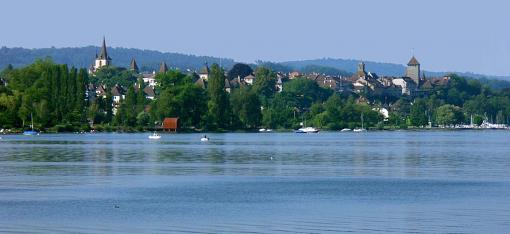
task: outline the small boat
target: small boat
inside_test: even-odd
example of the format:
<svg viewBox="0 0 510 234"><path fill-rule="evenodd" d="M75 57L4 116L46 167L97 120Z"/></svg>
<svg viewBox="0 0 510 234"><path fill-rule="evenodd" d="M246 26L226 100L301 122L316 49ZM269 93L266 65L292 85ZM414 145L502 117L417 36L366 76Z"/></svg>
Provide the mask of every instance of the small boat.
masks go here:
<svg viewBox="0 0 510 234"><path fill-rule="evenodd" d="M34 136L39 135L39 132L38 132L34 130L26 130L28 131L24 131L23 134L23 135L28 136Z"/></svg>
<svg viewBox="0 0 510 234"><path fill-rule="evenodd" d="M39 135L39 132L35 130L34 129L33 116L31 113L31 130L27 130L23 132L23 135L28 136L34 136Z"/></svg>
<svg viewBox="0 0 510 234"><path fill-rule="evenodd" d="M319 131L318 129L311 127L303 127L305 128L301 128L295 131L295 133L318 133Z"/></svg>
<svg viewBox="0 0 510 234"><path fill-rule="evenodd" d="M264 128L262 128L258 130L260 131L258 132L264 132L268 131Z"/></svg>
<svg viewBox="0 0 510 234"><path fill-rule="evenodd" d="M205 142L209 141L209 138L205 135L201 138L201 142Z"/></svg>
<svg viewBox="0 0 510 234"><path fill-rule="evenodd" d="M155 132L147 138L151 139L156 140L161 138L161 134L160 136L159 134Z"/></svg>
<svg viewBox="0 0 510 234"><path fill-rule="evenodd" d="M352 131L352 129L346 128L345 128L340 131L342 132L348 132Z"/></svg>
<svg viewBox="0 0 510 234"><path fill-rule="evenodd" d="M364 117L362 112L361 117L361 128L357 128L352 131L354 132L364 132L368 131L364 128Z"/></svg>

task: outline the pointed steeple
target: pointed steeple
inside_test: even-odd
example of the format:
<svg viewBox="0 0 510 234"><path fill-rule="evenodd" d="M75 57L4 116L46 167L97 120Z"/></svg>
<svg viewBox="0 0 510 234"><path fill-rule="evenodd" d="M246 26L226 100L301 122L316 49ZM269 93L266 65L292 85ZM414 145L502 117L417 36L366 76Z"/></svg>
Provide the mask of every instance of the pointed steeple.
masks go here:
<svg viewBox="0 0 510 234"><path fill-rule="evenodd" d="M210 72L210 68L209 70L208 64L206 61L203 68L202 66L202 68L199 72L199 74L208 75Z"/></svg>
<svg viewBox="0 0 510 234"><path fill-rule="evenodd" d="M135 72L138 73L139 69L136 62L134 58L132 58L130 65L130 70Z"/></svg>
<svg viewBox="0 0 510 234"><path fill-rule="evenodd" d="M100 52L99 59L111 60L110 59L108 56L106 46L105 37L103 37L102 47Z"/></svg>
<svg viewBox="0 0 510 234"><path fill-rule="evenodd" d="M408 66L415 66L420 65L420 64L416 58L414 57L416 56L412 56L411 60L408 62Z"/></svg>
<svg viewBox="0 0 510 234"><path fill-rule="evenodd" d="M159 71L161 73L166 73L168 70L167 64L163 61L160 66Z"/></svg>

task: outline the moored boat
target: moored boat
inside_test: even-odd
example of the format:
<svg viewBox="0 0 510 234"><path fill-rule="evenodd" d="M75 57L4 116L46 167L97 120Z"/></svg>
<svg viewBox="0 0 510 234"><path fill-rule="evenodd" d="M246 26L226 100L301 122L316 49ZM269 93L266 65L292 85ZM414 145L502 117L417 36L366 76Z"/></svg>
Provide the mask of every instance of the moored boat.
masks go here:
<svg viewBox="0 0 510 234"><path fill-rule="evenodd" d="M147 138L150 138L148 139L156 140L161 138L161 134L160 136L159 134L155 132Z"/></svg>
<svg viewBox="0 0 510 234"><path fill-rule="evenodd" d="M305 128L301 128L295 131L295 133L318 133L319 131L319 129L312 127L303 127Z"/></svg>

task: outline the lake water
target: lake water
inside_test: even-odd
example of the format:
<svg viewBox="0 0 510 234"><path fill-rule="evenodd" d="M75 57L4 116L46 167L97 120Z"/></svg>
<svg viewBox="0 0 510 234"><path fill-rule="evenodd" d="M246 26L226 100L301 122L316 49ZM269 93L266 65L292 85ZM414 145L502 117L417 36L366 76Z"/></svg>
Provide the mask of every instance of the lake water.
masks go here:
<svg viewBox="0 0 510 234"><path fill-rule="evenodd" d="M51 134L32 137L8 135L0 139L0 232L85 233L175 233L182 232L205 233L328 233L349 232L372 233L506 233L510 232L510 131L430 131L420 132L389 132L296 134L290 133L245 133L209 134L210 142L200 143L201 134L164 134L161 140L148 140L148 134Z"/></svg>

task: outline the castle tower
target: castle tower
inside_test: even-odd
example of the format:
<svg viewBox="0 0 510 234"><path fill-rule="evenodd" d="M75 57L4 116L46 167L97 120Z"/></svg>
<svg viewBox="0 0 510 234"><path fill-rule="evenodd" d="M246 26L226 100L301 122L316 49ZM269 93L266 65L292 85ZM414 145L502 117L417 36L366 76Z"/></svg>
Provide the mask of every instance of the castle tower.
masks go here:
<svg viewBox="0 0 510 234"><path fill-rule="evenodd" d="M100 68L105 66L109 66L111 63L111 58L108 56L106 46L105 39L103 36L103 41L101 50L99 56L96 55L95 63L94 66L94 70L96 70Z"/></svg>
<svg viewBox="0 0 510 234"><path fill-rule="evenodd" d="M410 78L417 84L415 85L419 85L420 79L420 64L417 59L413 56L409 62L408 62L405 76Z"/></svg>

